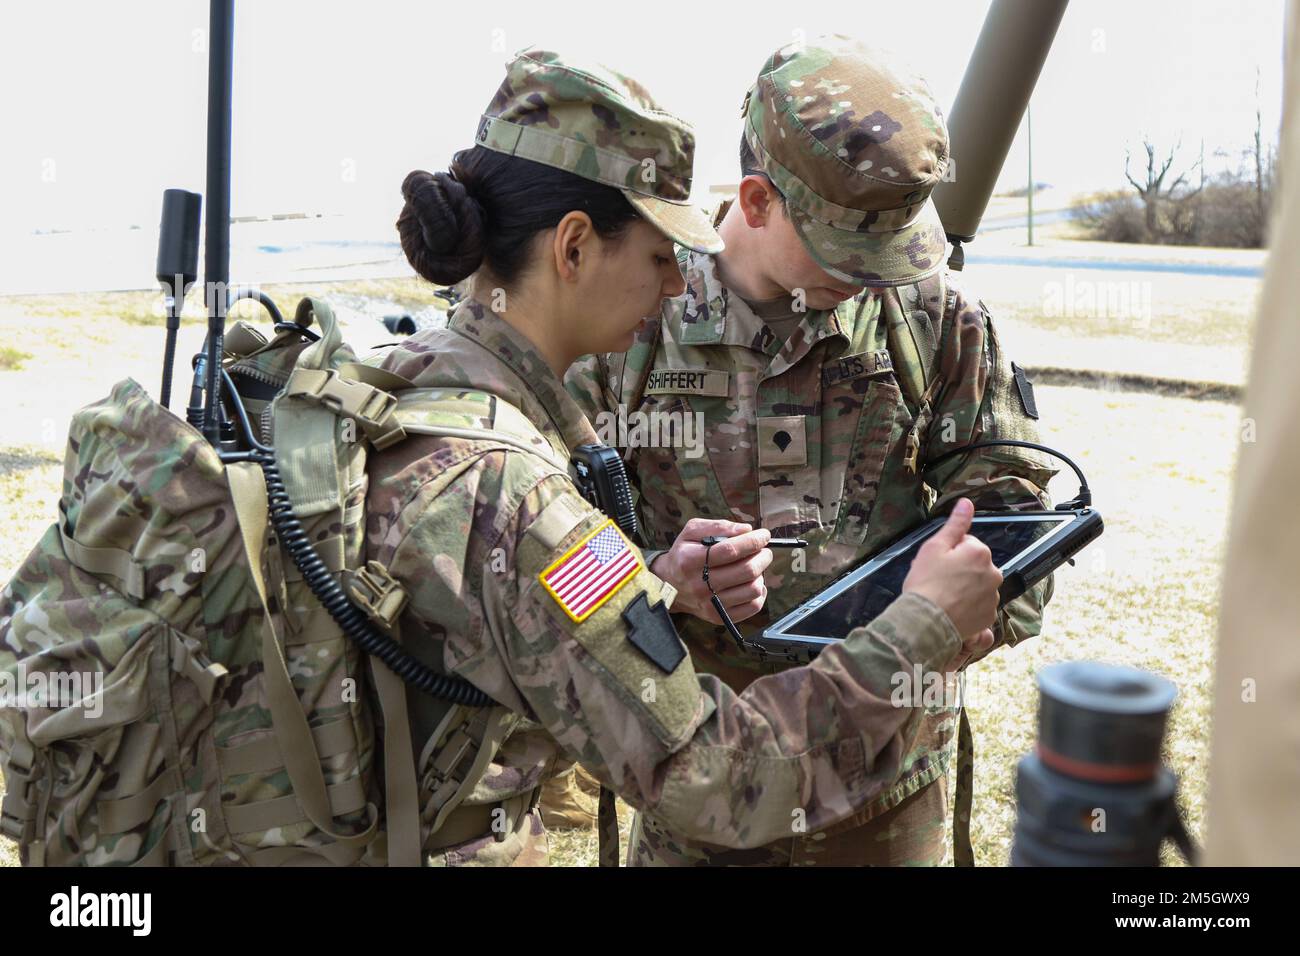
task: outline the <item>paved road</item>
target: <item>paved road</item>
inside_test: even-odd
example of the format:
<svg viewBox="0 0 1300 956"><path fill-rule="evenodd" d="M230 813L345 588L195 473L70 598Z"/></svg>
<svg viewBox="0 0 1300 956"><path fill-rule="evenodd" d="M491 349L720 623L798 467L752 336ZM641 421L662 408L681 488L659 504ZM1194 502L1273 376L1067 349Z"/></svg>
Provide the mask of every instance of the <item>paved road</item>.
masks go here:
<svg viewBox="0 0 1300 956"><path fill-rule="evenodd" d="M412 274L391 231L360 227L341 217L295 221L238 223L231 230L231 281L254 283L333 280ZM0 271L0 295L147 289L157 288L153 275L157 244L157 229L91 231L48 235L0 236L0 260L12 267ZM977 241L967 248L968 263L1044 268L1158 272L1227 277L1261 277L1260 267L1133 260L1114 261L1074 258L1049 254L1042 257L980 254ZM981 232L1024 227L1025 216L993 219L982 224ZM1034 220L1043 225L1069 216L1069 209L1040 213Z"/></svg>
<svg viewBox="0 0 1300 956"><path fill-rule="evenodd" d="M1219 277L1262 277L1263 267L1237 266L1202 263L1159 262L1144 260L1099 260L1081 259L1062 256L1029 257L997 255L985 256L967 251L965 258L967 264L1043 267L1062 269L1087 269L1111 271L1130 271L1186 274Z"/></svg>
<svg viewBox="0 0 1300 956"><path fill-rule="evenodd" d="M979 229L979 233L985 233L1010 229L1027 229L1028 215L994 217L982 220ZM1034 217L1035 226L1043 226L1066 221L1074 218L1074 209L1061 209L1056 210L1037 212Z"/></svg>

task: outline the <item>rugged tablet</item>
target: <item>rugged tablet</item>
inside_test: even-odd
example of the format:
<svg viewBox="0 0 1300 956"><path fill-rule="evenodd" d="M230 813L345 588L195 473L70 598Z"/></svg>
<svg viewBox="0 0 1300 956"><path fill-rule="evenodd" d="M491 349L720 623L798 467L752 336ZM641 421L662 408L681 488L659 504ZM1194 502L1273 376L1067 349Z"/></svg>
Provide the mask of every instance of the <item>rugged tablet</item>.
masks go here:
<svg viewBox="0 0 1300 956"><path fill-rule="evenodd" d="M851 631L876 617L897 597L919 547L947 521L938 517L876 554L764 630L757 642L769 655L801 663L812 660L825 647L848 636ZM1071 511L976 512L969 532L990 547L993 561L1004 574L999 605L1009 602L1041 580L1103 532L1102 516L1095 509L1088 507Z"/></svg>

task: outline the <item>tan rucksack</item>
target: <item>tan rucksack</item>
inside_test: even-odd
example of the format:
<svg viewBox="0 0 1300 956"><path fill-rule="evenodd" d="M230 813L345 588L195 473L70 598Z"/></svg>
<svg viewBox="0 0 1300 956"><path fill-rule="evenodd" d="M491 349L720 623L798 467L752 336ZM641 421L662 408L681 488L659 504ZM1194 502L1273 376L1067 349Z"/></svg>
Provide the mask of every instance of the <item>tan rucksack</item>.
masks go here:
<svg viewBox="0 0 1300 956"><path fill-rule="evenodd" d="M391 627L404 603L404 590L374 561L363 565L367 446L385 447L404 436L391 390L410 383L355 361L325 303L306 298L288 326L268 342L243 326L234 326L224 364L244 393L266 388L246 401L264 439L275 436L275 468L267 474L252 461L224 463L197 430L160 406L129 378L71 420L59 521L47 531L0 596L0 760L6 781L0 832L20 842L24 864L155 865L421 863L422 848L472 787L515 718L499 707L440 699L437 730L412 747L403 680L357 649L268 531L268 474L284 481L270 499L290 502L326 571L379 628ZM382 711L386 748L420 760L379 760L375 715ZM319 342L308 337L313 314L322 329Z"/></svg>

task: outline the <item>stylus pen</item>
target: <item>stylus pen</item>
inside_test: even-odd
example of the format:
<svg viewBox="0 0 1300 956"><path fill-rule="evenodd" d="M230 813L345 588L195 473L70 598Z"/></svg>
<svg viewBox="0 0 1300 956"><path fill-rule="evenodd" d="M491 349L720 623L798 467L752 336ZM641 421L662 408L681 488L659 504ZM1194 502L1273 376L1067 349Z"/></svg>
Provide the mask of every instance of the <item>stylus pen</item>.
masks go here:
<svg viewBox="0 0 1300 956"><path fill-rule="evenodd" d="M808 547L808 541L804 539L792 538L773 538L768 542L767 547L774 548L786 548L795 549ZM702 539L700 543L707 547L717 544L727 539L727 536L708 536Z"/></svg>

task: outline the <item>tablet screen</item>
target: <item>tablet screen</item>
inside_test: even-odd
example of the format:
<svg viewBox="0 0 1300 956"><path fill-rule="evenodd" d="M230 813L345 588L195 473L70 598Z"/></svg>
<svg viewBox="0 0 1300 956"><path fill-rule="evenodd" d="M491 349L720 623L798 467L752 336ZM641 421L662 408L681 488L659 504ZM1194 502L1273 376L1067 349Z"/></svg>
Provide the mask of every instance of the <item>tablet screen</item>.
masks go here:
<svg viewBox="0 0 1300 956"><path fill-rule="evenodd" d="M862 626L884 611L899 594L912 562L927 536L892 557L790 627L790 631L815 637L843 639L856 627ZM974 520L970 533L990 547L993 564L1003 568L1038 541L1069 520L1068 516L1035 520Z"/></svg>

